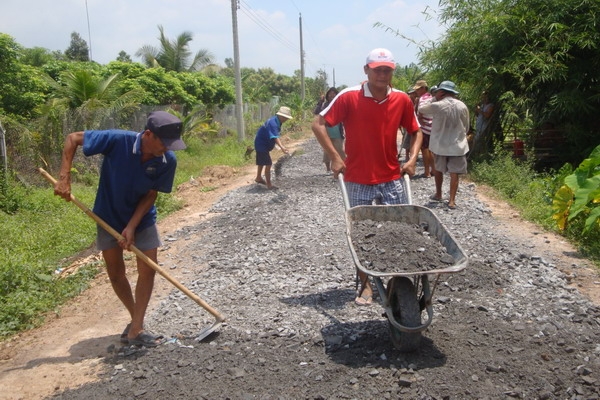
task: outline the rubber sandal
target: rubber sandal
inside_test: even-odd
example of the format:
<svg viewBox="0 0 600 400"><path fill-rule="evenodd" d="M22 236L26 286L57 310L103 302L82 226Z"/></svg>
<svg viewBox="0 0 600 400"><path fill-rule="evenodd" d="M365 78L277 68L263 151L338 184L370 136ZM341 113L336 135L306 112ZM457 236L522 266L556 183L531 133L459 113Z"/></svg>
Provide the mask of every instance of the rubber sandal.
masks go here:
<svg viewBox="0 0 600 400"><path fill-rule="evenodd" d="M366 295L362 292L364 292L364 287L359 291L357 291L357 294L355 300L355 304L359 306L368 306L372 304L373 298L372 294L370 295Z"/></svg>
<svg viewBox="0 0 600 400"><path fill-rule="evenodd" d="M259 181L255 179L255 183L259 184L266 185L266 181L262 179Z"/></svg>
<svg viewBox="0 0 600 400"><path fill-rule="evenodd" d="M442 200L442 198L438 197L434 196L436 195L432 195L428 198L431 200L437 202L441 202Z"/></svg>
<svg viewBox="0 0 600 400"><path fill-rule="evenodd" d="M372 296L365 296L361 295L361 296L356 297L355 302L356 305L363 306L367 306L372 304Z"/></svg>
<svg viewBox="0 0 600 400"><path fill-rule="evenodd" d="M149 347L156 347L164 343L164 337L161 335L154 335L150 333L143 331L134 338L132 339L128 339L128 344L131 345Z"/></svg>
<svg viewBox="0 0 600 400"><path fill-rule="evenodd" d="M126 327L122 333L120 337L120 342L124 344L128 344L129 342L128 335L131 324L130 322Z"/></svg>

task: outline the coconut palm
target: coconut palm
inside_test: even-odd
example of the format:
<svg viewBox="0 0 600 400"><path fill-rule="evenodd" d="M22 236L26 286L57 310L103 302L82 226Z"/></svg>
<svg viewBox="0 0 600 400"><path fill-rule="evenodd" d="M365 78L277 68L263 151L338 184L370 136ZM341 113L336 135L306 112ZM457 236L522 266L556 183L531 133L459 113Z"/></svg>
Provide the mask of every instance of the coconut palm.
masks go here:
<svg viewBox="0 0 600 400"><path fill-rule="evenodd" d="M135 89L121 94L118 89L119 73L105 78L96 75L90 69L76 69L62 72L58 81L48 76L46 80L53 90L46 105L48 109L68 113L77 118L79 126L87 129L96 128L101 119L108 115L116 115L124 111L137 108L141 94L140 90Z"/></svg>
<svg viewBox="0 0 600 400"><path fill-rule="evenodd" d="M186 31L182 33L174 40L170 40L165 36L163 27L159 25L158 27L160 34L159 40L160 42L160 48L150 45L146 45L142 47L136 52L136 56L141 57L144 63L149 67L153 67L160 66L170 71L182 72L187 71L197 71L212 63L214 58L212 54L206 49L202 49L197 52L191 61L190 60L192 53L189 49L189 43L193 40L191 32Z"/></svg>

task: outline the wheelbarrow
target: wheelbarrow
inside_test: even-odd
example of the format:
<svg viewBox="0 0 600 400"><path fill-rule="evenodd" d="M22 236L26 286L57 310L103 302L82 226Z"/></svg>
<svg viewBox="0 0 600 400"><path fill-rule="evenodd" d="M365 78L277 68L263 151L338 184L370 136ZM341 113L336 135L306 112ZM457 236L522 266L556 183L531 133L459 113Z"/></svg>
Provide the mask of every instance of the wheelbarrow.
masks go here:
<svg viewBox="0 0 600 400"><path fill-rule="evenodd" d="M409 178L405 173L404 181L409 201L409 205L373 205L350 207L346 187L341 173L338 177L345 205L346 236L349 248L356 268L367 275L374 282L388 320L392 343L401 352L411 352L419 348L423 333L432 322L433 314L432 299L441 275L460 272L468 266L468 259L464 251L433 212L425 207L413 205ZM448 254L452 257L453 265L425 270L382 271L369 269L361 263L352 241L352 223L363 220L400 222L425 227L432 238L436 238L445 247ZM422 311L426 309L427 319L422 321Z"/></svg>

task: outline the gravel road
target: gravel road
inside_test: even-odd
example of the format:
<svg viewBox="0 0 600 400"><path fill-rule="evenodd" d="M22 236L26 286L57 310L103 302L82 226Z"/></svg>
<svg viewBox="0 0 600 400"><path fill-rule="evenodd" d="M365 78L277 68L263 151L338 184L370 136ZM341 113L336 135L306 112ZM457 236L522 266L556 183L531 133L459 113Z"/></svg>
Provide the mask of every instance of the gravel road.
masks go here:
<svg viewBox="0 0 600 400"><path fill-rule="evenodd" d="M508 235L483 202L479 201L473 184L461 183L455 211L443 204L428 202L434 186L433 179L417 178L412 180L413 204L429 207L470 257L468 267L461 272L441 275L434 294L434 319L423 335L421 347L413 353L400 353L391 343L387 319L377 296L372 306L355 306L355 270L345 235L344 209L337 182L324 173L319 145L312 139L293 155L277 165L275 183L280 190L270 191L259 185L244 186L229 193L217 202L202 222L180 228L164 239L168 246L177 244L182 251L162 261L165 268L182 273L182 283L226 316L228 322L202 343L193 339L200 329L215 322L213 317L179 291L171 292L150 314L147 327L171 339L159 348L136 350L120 347L116 338L103 360L104 372L98 381L54 395L56 399L373 399L596 399L600 398L600 309L570 285L570 275L562 272L551 242L544 251L519 235ZM575 273L585 267L583 259L568 266Z"/></svg>

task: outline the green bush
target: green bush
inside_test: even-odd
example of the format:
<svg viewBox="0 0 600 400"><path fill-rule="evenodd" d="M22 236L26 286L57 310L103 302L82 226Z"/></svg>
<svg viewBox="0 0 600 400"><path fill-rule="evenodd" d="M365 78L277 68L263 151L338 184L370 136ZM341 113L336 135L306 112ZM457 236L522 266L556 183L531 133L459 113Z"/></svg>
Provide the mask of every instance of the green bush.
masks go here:
<svg viewBox="0 0 600 400"><path fill-rule="evenodd" d="M553 206L554 218L559 228L564 231L568 237L578 242L583 250L593 257L600 258L600 202L600 146L597 146L591 153L574 171L570 165L566 165L557 177L557 181L561 186L554 191Z"/></svg>
<svg viewBox="0 0 600 400"><path fill-rule="evenodd" d="M79 273L65 279L57 279L54 270L65 266L66 258L78 253L92 244L95 237L95 225L86 215L73 205L53 195L51 187L40 189L29 189L23 197L18 211L12 214L0 212L0 225L3 231L0 240L0 338L22 330L30 328L41 322L43 315L53 310L68 298L79 293L86 287L86 283L95 273L95 269L85 268ZM75 186L74 191L84 201L90 201L93 190L88 190L84 187Z"/></svg>
<svg viewBox="0 0 600 400"><path fill-rule="evenodd" d="M8 214L13 214L19 210L26 194L22 186L17 185L8 174L5 173L3 168L0 168L0 210Z"/></svg>
<svg viewBox="0 0 600 400"><path fill-rule="evenodd" d="M547 229L562 235L579 248L582 253L597 263L600 261L600 229L585 229L588 214L584 213L571 221L561 233L553 216L556 212L553 208L553 201L557 192L562 188L566 178L573 173L572 167L566 165L558 171L553 171L541 174L534 171L531 162L524 162L514 158L510 152L497 149L494 155L488 160L473 164L470 169L470 176L473 181L488 185L498 192L504 200L519 210L523 218L538 224Z"/></svg>
<svg viewBox="0 0 600 400"><path fill-rule="evenodd" d="M518 209L524 218L535 222L549 229L554 229L551 214L552 196L554 184L550 175L537 173L533 168L532 163L528 161L522 161L513 157L511 152L498 148L494 154L487 160L475 163L470 167L470 177L475 181L491 186L507 201Z"/></svg>

